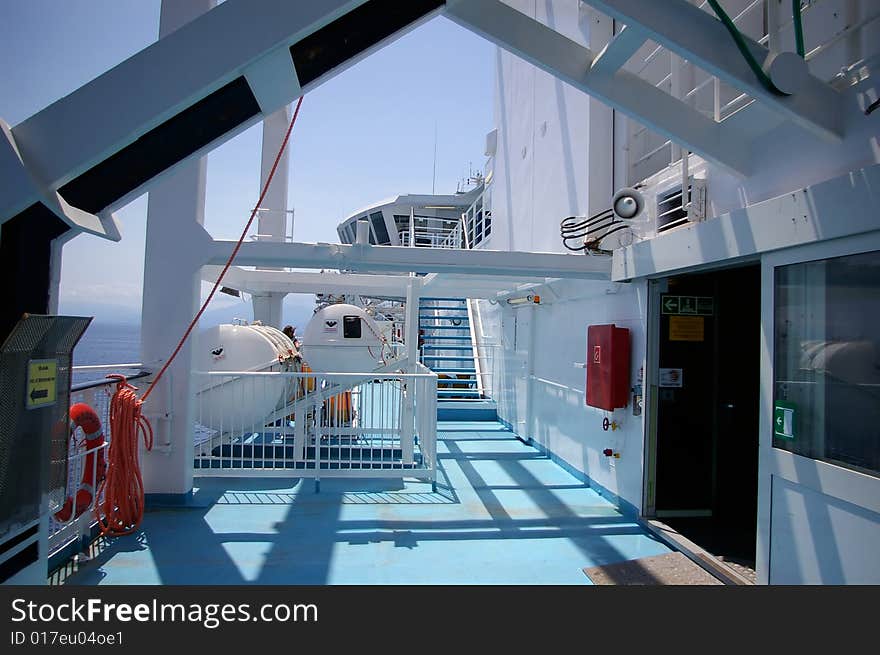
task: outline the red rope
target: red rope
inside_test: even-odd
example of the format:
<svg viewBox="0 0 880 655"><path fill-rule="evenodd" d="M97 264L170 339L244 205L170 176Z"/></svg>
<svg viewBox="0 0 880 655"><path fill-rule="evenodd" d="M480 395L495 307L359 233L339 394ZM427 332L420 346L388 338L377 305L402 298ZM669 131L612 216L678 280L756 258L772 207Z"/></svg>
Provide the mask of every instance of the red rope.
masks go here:
<svg viewBox="0 0 880 655"><path fill-rule="evenodd" d="M120 379L112 399L110 408L111 440L108 456L109 462L107 476L102 484L103 501L95 508L103 535L118 536L130 534L138 528L143 518L144 506L144 488L138 460L138 437L143 436L146 451L152 450L153 432L150 423L141 413L142 406L176 357L216 293L239 251L268 191L290 137L302 103L302 95L298 101L285 135L257 202L231 254L208 296L191 322L171 355L159 371L141 398L134 393L138 389L127 383L125 376L113 375L107 377Z"/></svg>
<svg viewBox="0 0 880 655"><path fill-rule="evenodd" d="M135 394L137 388L128 383L124 375L113 374L107 377L118 379L117 389L111 400L109 414L111 439L109 448L107 473L97 492L98 502L95 509L101 533L108 536L120 536L132 533L138 528L143 518L144 502L144 486L139 466L138 440L142 436L147 450L152 450L153 432L150 423L141 413L143 401Z"/></svg>

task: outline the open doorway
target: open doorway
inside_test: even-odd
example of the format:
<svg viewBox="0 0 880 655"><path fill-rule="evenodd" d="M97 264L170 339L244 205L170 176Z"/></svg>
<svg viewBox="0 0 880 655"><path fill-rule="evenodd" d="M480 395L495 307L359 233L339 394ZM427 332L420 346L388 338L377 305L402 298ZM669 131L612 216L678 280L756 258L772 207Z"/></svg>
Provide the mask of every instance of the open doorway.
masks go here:
<svg viewBox="0 0 880 655"><path fill-rule="evenodd" d="M755 265L669 278L667 290L659 296L660 306L658 345L659 386L657 390L654 460L654 516L708 552L753 576L756 544L760 351L760 265Z"/></svg>

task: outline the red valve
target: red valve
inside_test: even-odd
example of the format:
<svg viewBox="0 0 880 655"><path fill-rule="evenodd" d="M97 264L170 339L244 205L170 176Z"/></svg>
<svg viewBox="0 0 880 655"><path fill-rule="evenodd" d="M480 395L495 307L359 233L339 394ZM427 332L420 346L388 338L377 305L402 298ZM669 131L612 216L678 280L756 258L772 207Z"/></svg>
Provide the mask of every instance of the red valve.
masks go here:
<svg viewBox="0 0 880 655"><path fill-rule="evenodd" d="M613 455L613 450L609 448L607 448L603 450L603 455L607 457L609 457Z"/></svg>

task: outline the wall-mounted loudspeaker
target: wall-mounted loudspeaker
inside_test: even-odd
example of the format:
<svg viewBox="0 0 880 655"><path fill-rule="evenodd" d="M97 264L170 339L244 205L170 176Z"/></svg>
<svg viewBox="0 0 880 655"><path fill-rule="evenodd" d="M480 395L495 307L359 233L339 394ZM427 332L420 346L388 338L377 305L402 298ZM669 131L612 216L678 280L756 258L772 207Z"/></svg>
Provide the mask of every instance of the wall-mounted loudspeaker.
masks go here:
<svg viewBox="0 0 880 655"><path fill-rule="evenodd" d="M612 201L612 209L616 218L626 220L631 220L637 217L644 209L644 198L640 192L632 188L623 188L616 192Z"/></svg>

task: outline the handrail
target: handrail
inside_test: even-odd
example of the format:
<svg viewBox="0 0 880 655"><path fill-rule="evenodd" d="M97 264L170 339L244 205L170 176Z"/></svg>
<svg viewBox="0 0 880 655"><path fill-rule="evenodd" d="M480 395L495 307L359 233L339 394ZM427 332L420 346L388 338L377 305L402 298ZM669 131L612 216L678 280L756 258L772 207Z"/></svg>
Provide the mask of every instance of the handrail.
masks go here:
<svg viewBox="0 0 880 655"><path fill-rule="evenodd" d="M72 392L77 392L112 384L116 384L119 380L110 378L105 378L71 385L70 390ZM152 375L152 371L142 370L132 375L125 378L130 381L143 378ZM116 367L120 369L124 367Z"/></svg>
<svg viewBox="0 0 880 655"><path fill-rule="evenodd" d="M403 373L391 371L359 372L331 372L309 371L305 372L283 371L193 371L194 375L214 377L280 377L303 378L327 378L331 377L348 378L362 378L366 379L377 378L419 378L430 377L430 374L422 373Z"/></svg>
<svg viewBox="0 0 880 655"><path fill-rule="evenodd" d="M533 375L530 375L529 378L536 382L561 389L562 390L579 395L584 395L585 390L559 383L548 379Z"/></svg>
<svg viewBox="0 0 880 655"><path fill-rule="evenodd" d="M77 365L72 367L73 372L84 371L111 370L126 369L139 369L143 368L143 363L136 363L108 364L86 365Z"/></svg>

